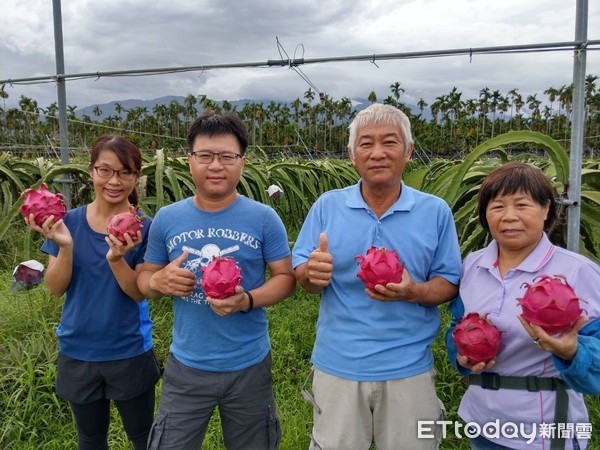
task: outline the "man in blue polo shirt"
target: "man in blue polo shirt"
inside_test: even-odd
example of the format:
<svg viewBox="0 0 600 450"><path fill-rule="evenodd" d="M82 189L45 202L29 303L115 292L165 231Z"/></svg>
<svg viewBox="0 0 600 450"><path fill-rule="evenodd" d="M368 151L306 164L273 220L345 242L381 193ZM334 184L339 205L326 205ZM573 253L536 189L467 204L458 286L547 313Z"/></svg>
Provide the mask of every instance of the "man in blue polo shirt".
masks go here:
<svg viewBox="0 0 600 450"><path fill-rule="evenodd" d="M358 114L350 126L349 155L361 178L356 185L324 193L312 207L299 234L292 256L297 280L307 292L322 294L316 339L312 355L313 371L312 395L305 389L304 394L314 405L311 449L368 449L374 439L378 449L409 448L413 450L438 448L441 430L436 430L436 439L418 439L418 420L441 420L444 410L435 393L433 359L430 347L439 332L440 316L437 307L457 295L461 262L458 241L451 211L443 200L408 187L402 181L402 174L413 150L410 122L404 113L389 105L374 104ZM358 277L357 255L364 255L371 246L396 250L406 266L401 282L377 285L373 291L368 289Z"/></svg>

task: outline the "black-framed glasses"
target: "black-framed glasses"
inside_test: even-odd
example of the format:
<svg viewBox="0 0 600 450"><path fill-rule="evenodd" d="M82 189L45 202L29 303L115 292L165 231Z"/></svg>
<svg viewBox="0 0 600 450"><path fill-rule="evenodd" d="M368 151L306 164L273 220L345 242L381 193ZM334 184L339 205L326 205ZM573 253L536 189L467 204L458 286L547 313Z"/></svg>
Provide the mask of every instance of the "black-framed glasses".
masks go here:
<svg viewBox="0 0 600 450"><path fill-rule="evenodd" d="M127 169L117 170L104 166L93 166L97 174L102 178L112 178L116 172L118 176L121 180L127 181L131 181L135 179L138 174L138 172Z"/></svg>
<svg viewBox="0 0 600 450"><path fill-rule="evenodd" d="M218 152L206 151L201 151L192 152L191 154L196 162L200 164L211 164L214 160L215 156L219 159L220 163L224 165L234 165L236 161L239 157L240 159L244 156L234 152Z"/></svg>

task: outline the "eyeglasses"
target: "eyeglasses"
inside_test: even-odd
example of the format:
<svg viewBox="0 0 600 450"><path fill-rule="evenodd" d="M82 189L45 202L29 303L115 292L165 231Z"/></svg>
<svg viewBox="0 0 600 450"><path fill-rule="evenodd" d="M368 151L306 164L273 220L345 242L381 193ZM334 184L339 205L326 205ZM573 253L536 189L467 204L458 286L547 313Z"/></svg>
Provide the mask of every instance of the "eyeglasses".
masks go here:
<svg viewBox="0 0 600 450"><path fill-rule="evenodd" d="M120 179L126 181L131 181L135 179L139 172L128 170L130 169L115 170L111 168L103 166L93 166L97 174L102 178L112 178L115 173L117 173Z"/></svg>
<svg viewBox="0 0 600 450"><path fill-rule="evenodd" d="M215 155L221 164L226 165L232 165L236 163L237 158L242 158L243 156L237 153L233 152L222 152L220 153L208 151L200 151L196 152L192 152L191 154L196 162L200 164L209 164L213 162Z"/></svg>

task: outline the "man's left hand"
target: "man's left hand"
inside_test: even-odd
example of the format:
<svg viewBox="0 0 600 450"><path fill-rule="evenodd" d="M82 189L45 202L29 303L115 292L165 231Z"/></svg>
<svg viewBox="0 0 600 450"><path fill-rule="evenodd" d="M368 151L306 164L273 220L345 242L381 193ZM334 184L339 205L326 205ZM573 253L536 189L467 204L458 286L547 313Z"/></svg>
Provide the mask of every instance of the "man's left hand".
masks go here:
<svg viewBox="0 0 600 450"><path fill-rule="evenodd" d="M370 297L376 300L388 302L392 301L396 302L401 301L413 302L415 297L416 297L415 292L416 283L405 268L402 276L402 280L398 283L389 283L385 285L375 285L375 292L367 288L365 291Z"/></svg>
<svg viewBox="0 0 600 450"><path fill-rule="evenodd" d="M239 311L245 311L249 306L249 297L244 293L244 289L240 286L236 286L234 294L223 299L218 299L206 296L206 298L212 309L218 316L224 317Z"/></svg>

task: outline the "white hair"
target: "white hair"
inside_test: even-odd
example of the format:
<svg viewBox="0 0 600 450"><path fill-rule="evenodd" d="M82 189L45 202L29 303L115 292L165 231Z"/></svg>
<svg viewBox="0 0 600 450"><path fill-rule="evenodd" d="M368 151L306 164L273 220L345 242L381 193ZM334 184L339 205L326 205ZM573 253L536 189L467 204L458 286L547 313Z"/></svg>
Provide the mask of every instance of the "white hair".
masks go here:
<svg viewBox="0 0 600 450"><path fill-rule="evenodd" d="M387 124L396 126L399 128L403 138L405 147L405 152L407 152L413 143L410 121L404 112L390 105L375 103L367 108L359 112L349 126L349 140L348 147L352 155L354 155L355 145L358 130L368 125L381 124Z"/></svg>

